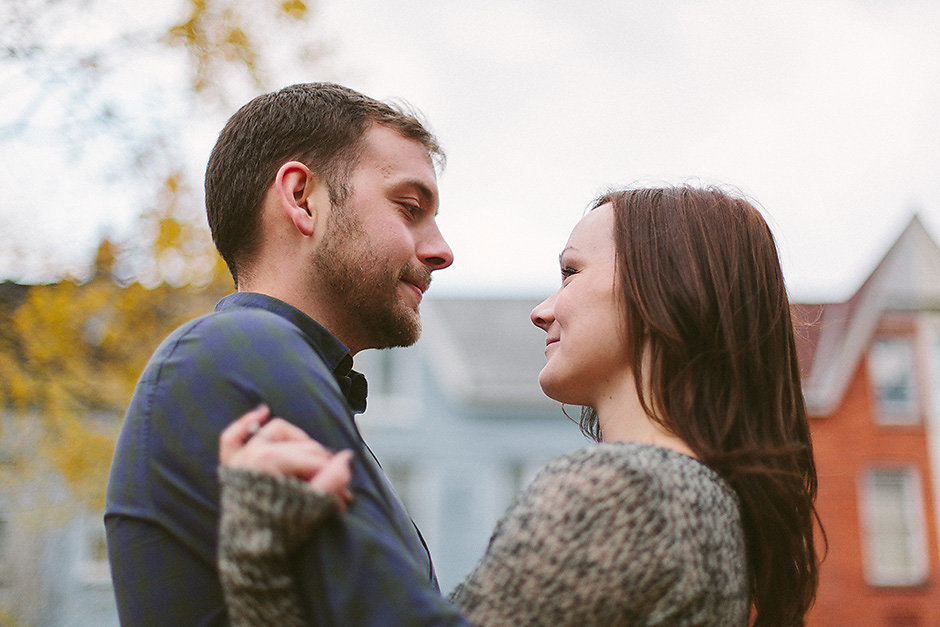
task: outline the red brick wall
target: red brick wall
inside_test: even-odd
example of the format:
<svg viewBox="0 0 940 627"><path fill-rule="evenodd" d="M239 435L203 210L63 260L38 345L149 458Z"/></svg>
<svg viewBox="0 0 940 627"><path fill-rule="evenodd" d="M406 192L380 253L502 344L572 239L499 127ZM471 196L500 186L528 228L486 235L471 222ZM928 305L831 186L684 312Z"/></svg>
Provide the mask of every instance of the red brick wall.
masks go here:
<svg viewBox="0 0 940 627"><path fill-rule="evenodd" d="M829 552L821 570L821 581L816 604L807 623L812 626L940 626L940 587L937 582L940 566L938 556L935 512L925 433L922 426L895 427L879 426L874 422L872 393L863 359L850 384L841 406L832 416L811 419L811 423L819 482L818 509L828 536ZM929 555L929 573L927 585L915 588L876 588L865 583L859 502L859 481L867 466L874 462L914 464L919 470L923 490Z"/></svg>

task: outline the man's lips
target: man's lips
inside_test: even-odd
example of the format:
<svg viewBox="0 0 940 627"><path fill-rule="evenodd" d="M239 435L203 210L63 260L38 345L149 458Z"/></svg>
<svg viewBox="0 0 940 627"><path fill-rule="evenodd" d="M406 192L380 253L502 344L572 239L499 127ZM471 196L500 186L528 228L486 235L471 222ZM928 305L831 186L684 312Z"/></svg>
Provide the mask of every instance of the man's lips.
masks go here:
<svg viewBox="0 0 940 627"><path fill-rule="evenodd" d="M431 281L431 273L427 268L409 267L404 270L400 276L401 281L415 290L419 301L420 301L423 295L429 288Z"/></svg>
<svg viewBox="0 0 940 627"><path fill-rule="evenodd" d="M419 301L422 299L424 291L425 293L430 285L426 283L421 284L406 280L403 280L403 282L414 290L415 290Z"/></svg>
<svg viewBox="0 0 940 627"><path fill-rule="evenodd" d="M551 346L560 341L560 337L553 337L551 336L546 339L546 351Z"/></svg>

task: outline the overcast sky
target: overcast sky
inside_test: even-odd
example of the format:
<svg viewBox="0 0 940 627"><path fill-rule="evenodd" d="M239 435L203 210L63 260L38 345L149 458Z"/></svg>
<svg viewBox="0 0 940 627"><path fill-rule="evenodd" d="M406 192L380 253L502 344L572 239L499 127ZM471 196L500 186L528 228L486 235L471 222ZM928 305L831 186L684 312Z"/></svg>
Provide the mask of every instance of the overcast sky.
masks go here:
<svg viewBox="0 0 940 627"><path fill-rule="evenodd" d="M589 200L611 185L694 180L732 184L759 201L778 239L792 295L803 300L840 300L850 295L917 210L935 237L940 235L940 2L912 0L792 0L785 3L748 0L538 1L320 0L317 33L326 33L334 50L324 76L284 74L284 82L331 78L380 98L405 98L424 112L448 151L448 166L442 176L440 224L455 251L456 263L436 278L432 294L540 294L553 289L558 280L557 255ZM88 224L127 221L137 208L112 206L116 200L83 181L74 181L65 202L36 200L27 212L2 207L9 228L26 230L34 240L72 250L101 233ZM193 158L203 162L215 136L206 133Z"/></svg>

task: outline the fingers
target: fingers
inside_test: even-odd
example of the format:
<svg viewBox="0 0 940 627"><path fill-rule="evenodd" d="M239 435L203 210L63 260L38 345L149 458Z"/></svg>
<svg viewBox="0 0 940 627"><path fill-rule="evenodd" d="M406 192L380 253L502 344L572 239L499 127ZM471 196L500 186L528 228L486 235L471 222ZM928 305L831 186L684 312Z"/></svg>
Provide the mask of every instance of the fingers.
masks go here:
<svg viewBox="0 0 940 627"><path fill-rule="evenodd" d="M252 436L271 415L271 410L267 405L263 404L253 410L248 412L233 422L221 432L219 440L220 452L220 461L226 465L231 458Z"/></svg>
<svg viewBox="0 0 940 627"><path fill-rule="evenodd" d="M274 442L291 441L304 441L309 442L325 451L326 449L318 442L309 436L305 431L281 418L272 418L259 428L254 437L267 440Z"/></svg>
<svg viewBox="0 0 940 627"><path fill-rule="evenodd" d="M240 450L233 454L227 465L250 469L277 476L293 476L306 481L310 479L325 466L332 456L327 450L317 443L311 440L303 442L293 441L272 441L254 437Z"/></svg>
<svg viewBox="0 0 940 627"><path fill-rule="evenodd" d="M266 405L262 405L232 422L220 435L219 459L222 465L249 469L275 476L295 477L307 482L311 488L334 498L340 511L344 511L353 498L349 489L352 473L350 465L353 455L352 451L346 450L334 454L298 427L280 418L271 418L271 409Z"/></svg>
<svg viewBox="0 0 940 627"><path fill-rule="evenodd" d="M352 496L348 489L352 474L350 464L352 457L352 451L344 450L332 456L314 476L308 481L312 488L321 492L337 497L338 503L342 505L351 501Z"/></svg>
<svg viewBox="0 0 940 627"><path fill-rule="evenodd" d="M219 460L224 465L229 465L234 455L244 447L253 439L261 439L275 442L288 441L309 441L313 447L325 450L320 444L311 438L300 428L280 418L271 418L271 409L266 405L262 404L257 408L248 412L233 422L220 433L219 446Z"/></svg>

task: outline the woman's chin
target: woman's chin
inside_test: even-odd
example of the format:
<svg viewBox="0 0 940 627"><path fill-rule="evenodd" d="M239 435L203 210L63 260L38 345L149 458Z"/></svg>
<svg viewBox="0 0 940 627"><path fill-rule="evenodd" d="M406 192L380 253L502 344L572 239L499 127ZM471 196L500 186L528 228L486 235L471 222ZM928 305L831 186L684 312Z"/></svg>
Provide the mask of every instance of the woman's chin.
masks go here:
<svg viewBox="0 0 940 627"><path fill-rule="evenodd" d="M574 400L574 397L564 384L564 381L560 381L549 372L546 367L540 372L539 379L539 384L544 394L551 399L564 404L581 404Z"/></svg>

